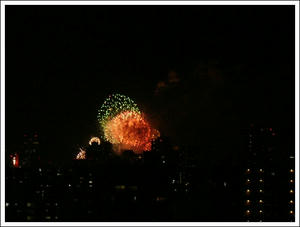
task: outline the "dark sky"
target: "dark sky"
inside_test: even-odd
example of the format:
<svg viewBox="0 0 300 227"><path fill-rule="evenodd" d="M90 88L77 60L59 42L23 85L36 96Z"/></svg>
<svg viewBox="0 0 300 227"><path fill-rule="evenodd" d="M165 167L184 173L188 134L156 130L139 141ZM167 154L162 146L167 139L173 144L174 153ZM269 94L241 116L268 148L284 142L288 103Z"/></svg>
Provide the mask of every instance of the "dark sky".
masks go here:
<svg viewBox="0 0 300 227"><path fill-rule="evenodd" d="M185 143L199 141L198 135L206 134L206 130L212 130L207 135L211 142L219 138L234 141L238 140L239 128L247 126L251 122L262 125L284 128L288 136L292 136L294 113L294 6L6 6L6 86L6 145L8 149L22 144L24 131L37 130L43 141L46 156L53 159L58 157L69 158L77 146L86 144L91 135L97 135L99 131L96 118L98 108L110 93L116 92L127 95L136 101L147 113L159 129L177 143ZM157 82L168 80L168 73L173 70L180 77L180 84L158 95L154 95ZM232 145L228 145L227 149L232 151Z"/></svg>

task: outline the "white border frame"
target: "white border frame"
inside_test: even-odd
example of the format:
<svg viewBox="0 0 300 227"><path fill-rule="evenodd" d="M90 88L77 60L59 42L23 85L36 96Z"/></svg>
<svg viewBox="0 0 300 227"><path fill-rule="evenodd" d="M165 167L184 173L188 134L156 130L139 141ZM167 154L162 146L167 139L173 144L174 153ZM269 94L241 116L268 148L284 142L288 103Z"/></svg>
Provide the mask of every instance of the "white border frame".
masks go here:
<svg viewBox="0 0 300 227"><path fill-rule="evenodd" d="M1 226L254 226L299 226L299 144L299 2L297 1L1 1L1 200ZM5 5L295 5L295 180L295 205L295 222L248 222L165 222L5 222L5 190L4 186L5 182L5 170L4 166L5 160Z"/></svg>

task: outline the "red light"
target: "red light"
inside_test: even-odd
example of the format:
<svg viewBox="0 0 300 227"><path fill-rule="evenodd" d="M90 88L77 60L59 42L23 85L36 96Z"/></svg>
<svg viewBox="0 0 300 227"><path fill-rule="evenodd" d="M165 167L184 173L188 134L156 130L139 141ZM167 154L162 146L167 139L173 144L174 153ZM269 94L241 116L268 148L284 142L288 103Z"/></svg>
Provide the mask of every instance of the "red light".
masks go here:
<svg viewBox="0 0 300 227"><path fill-rule="evenodd" d="M16 155L12 156L12 162L13 166L17 168L18 166L19 168L19 155L18 154L14 154Z"/></svg>
<svg viewBox="0 0 300 227"><path fill-rule="evenodd" d="M271 131L272 131L272 128L268 129Z"/></svg>

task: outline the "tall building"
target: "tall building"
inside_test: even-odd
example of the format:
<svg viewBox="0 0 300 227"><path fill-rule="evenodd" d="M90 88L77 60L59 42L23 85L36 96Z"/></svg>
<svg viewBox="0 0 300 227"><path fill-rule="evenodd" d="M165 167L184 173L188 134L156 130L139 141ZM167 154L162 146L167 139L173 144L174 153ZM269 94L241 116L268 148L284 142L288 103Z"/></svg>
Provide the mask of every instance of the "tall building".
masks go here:
<svg viewBox="0 0 300 227"><path fill-rule="evenodd" d="M22 151L20 153L20 165L23 167L35 165L40 159L40 147L39 136L37 132L31 132L27 133L24 133L24 142Z"/></svg>
<svg viewBox="0 0 300 227"><path fill-rule="evenodd" d="M288 151L283 140L284 135L280 130L269 127L254 127L252 124L251 127L245 131L247 158L246 165L244 169L243 196L244 217L246 221L294 221L294 168L294 162L291 158L294 151Z"/></svg>

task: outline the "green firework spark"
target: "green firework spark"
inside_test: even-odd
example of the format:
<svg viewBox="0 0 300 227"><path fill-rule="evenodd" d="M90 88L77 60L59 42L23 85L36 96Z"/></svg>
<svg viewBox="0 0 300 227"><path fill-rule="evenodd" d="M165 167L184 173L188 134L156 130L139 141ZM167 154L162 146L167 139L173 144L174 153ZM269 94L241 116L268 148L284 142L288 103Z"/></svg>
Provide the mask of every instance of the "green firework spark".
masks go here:
<svg viewBox="0 0 300 227"><path fill-rule="evenodd" d="M119 94L112 94L106 99L100 108L98 112L98 116L97 117L101 127L103 131L104 130L107 122L120 113L126 111L133 111L139 113L140 113L140 111L135 102L127 96Z"/></svg>

